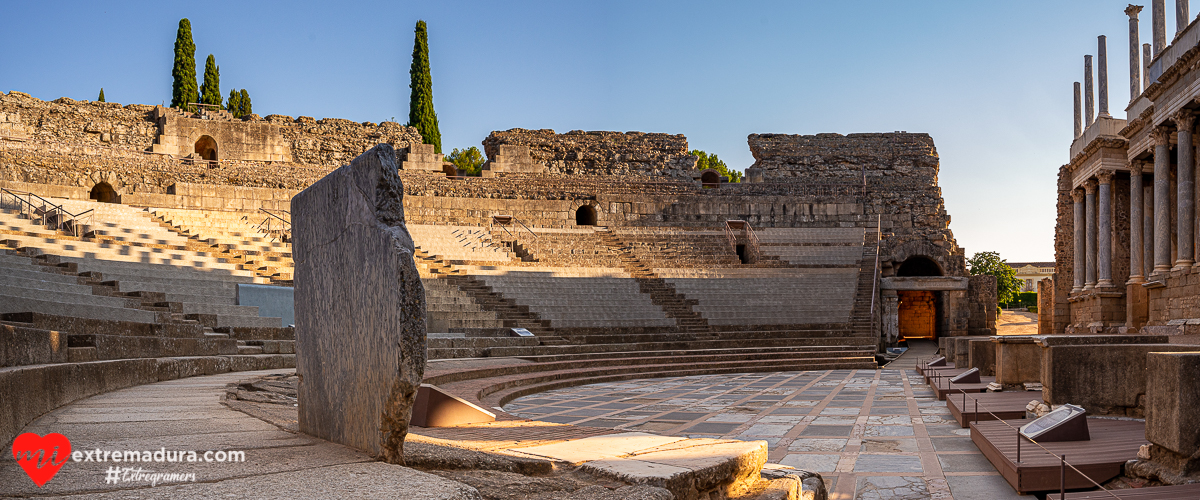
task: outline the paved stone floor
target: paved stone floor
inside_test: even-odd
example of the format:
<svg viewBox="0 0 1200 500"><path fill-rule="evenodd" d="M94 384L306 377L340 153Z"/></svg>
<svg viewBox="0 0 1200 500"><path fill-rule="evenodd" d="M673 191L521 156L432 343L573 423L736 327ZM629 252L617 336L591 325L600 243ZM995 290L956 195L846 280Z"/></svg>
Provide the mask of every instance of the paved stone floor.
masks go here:
<svg viewBox="0 0 1200 500"><path fill-rule="evenodd" d="M633 430L688 437L716 437L768 441L771 451L768 461L822 473L833 499L986 499L1031 498L1018 496L971 442L968 431L954 423L947 410L914 370L885 369L755 373L638 380L589 385L536 394L515 400L503 408L513 414L542 421Z"/></svg>

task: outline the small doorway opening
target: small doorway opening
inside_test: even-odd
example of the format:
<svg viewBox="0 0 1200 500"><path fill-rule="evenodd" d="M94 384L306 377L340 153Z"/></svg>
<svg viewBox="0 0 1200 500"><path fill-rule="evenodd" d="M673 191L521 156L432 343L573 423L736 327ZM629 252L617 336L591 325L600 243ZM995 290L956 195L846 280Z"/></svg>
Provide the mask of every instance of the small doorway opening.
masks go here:
<svg viewBox="0 0 1200 500"><path fill-rule="evenodd" d="M100 182L93 187L90 192L89 198L96 201L104 203L119 203L119 196L109 183L105 182Z"/></svg>
<svg viewBox="0 0 1200 500"><path fill-rule="evenodd" d="M713 170L709 170L704 172L701 176L701 181L704 188L712 188L719 187L721 180L719 173Z"/></svg>
<svg viewBox="0 0 1200 500"><path fill-rule="evenodd" d="M589 226L595 226L597 223L597 213L594 207L587 205L583 205L578 208L575 215L576 224L582 226L586 225Z"/></svg>
<svg viewBox="0 0 1200 500"><path fill-rule="evenodd" d="M736 247L736 253L739 259L742 264L749 264L749 259L746 253L746 244L737 244Z"/></svg>
<svg viewBox="0 0 1200 500"><path fill-rule="evenodd" d="M442 169L444 174L448 177L458 177L458 171L455 165L451 163L443 163L443 167Z"/></svg>
<svg viewBox="0 0 1200 500"><path fill-rule="evenodd" d="M210 136L204 134L195 144L194 152L199 158L210 161L217 161L217 142Z"/></svg>
<svg viewBox="0 0 1200 500"><path fill-rule="evenodd" d="M938 321L938 302L937 292L931 291L906 290L899 292L898 317L899 335L901 340L916 338L937 339Z"/></svg>

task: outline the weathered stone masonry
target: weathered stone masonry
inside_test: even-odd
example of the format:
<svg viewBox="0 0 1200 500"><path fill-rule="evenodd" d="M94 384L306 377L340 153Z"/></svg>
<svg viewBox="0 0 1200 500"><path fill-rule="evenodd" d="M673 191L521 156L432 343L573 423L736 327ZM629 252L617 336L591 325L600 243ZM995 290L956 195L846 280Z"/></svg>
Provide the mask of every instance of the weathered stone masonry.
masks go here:
<svg viewBox="0 0 1200 500"><path fill-rule="evenodd" d="M532 162L534 171L526 168L517 171L599 175L635 175L656 176L682 180L691 180L697 159L689 154L686 136L658 133L593 131L573 131L558 135L550 129L534 130L515 128L510 130L492 132L483 142L486 155L492 160L485 168L496 171L497 163L510 163L497 158L522 154L522 149L504 147L511 146L527 148L528 161ZM513 163L528 164L520 158L513 158Z"/></svg>

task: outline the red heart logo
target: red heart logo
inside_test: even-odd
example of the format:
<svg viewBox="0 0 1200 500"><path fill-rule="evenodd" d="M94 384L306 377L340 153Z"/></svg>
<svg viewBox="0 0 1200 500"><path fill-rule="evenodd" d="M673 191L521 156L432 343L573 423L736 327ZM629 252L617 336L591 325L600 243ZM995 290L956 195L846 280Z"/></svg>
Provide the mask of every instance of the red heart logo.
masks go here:
<svg viewBox="0 0 1200 500"><path fill-rule="evenodd" d="M71 443L64 435L57 433L50 433L43 437L34 433L25 433L14 439L12 451L14 458L35 484L40 488L56 475L61 468L67 461L71 453Z"/></svg>

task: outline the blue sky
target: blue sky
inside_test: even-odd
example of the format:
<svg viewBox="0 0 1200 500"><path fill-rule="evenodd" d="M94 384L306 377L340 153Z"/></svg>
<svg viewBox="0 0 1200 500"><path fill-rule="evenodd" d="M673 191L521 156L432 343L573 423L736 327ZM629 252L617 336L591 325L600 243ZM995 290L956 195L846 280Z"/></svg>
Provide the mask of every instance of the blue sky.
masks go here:
<svg viewBox="0 0 1200 500"><path fill-rule="evenodd" d="M1072 132L1071 82L1082 81L1083 54L1096 54L1096 35L1108 35L1111 113L1122 118L1128 97L1126 1L998 2L793 1L779 2L464 2L427 0L419 2L110 2L23 2L6 4L0 25L0 91L19 90L43 99L94 99L102 86L109 102L157 104L170 101L172 47L179 18L190 17L202 75L204 57L212 52L221 68L221 89L247 88L257 113L349 118L358 121L406 120L413 25L421 18L429 24L434 97L445 149L478 146L490 131L514 127L683 133L692 147L714 153L739 171L754 162L745 139L751 133L883 132L900 130L931 133L941 156L940 182L956 237L969 253L991 249L1011 261L1052 260L1056 172L1067 161ZM1141 40L1150 41L1150 7L1145 1ZM1168 34L1174 34L1174 3L1169 1Z"/></svg>

